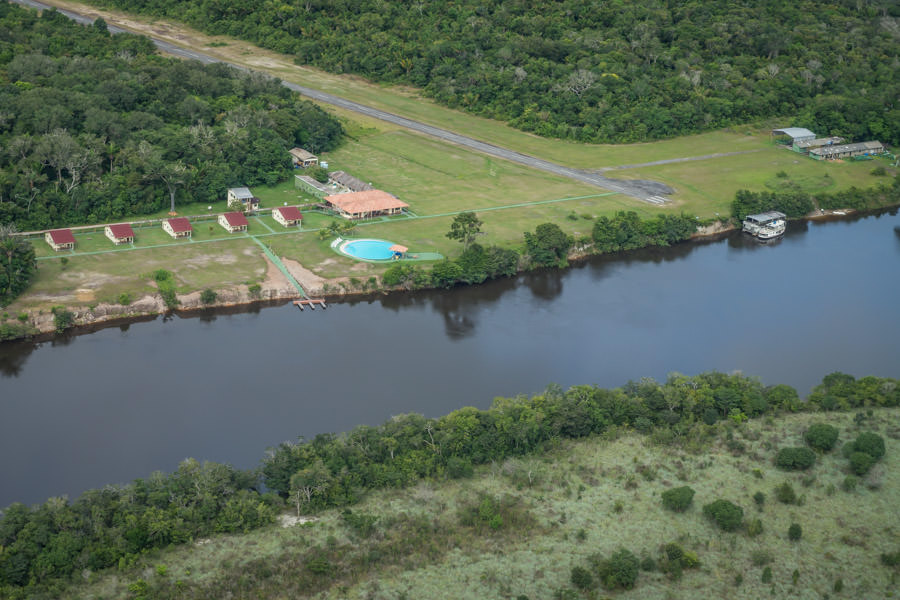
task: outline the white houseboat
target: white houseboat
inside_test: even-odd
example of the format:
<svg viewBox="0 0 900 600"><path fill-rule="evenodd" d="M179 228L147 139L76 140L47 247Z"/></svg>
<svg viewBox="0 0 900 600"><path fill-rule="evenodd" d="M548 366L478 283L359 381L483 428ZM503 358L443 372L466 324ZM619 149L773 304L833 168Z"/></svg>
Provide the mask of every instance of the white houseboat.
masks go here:
<svg viewBox="0 0 900 600"><path fill-rule="evenodd" d="M760 239L771 239L782 235L786 229L786 214L776 211L771 211L764 213L751 215L747 215L743 223L743 231L751 234Z"/></svg>

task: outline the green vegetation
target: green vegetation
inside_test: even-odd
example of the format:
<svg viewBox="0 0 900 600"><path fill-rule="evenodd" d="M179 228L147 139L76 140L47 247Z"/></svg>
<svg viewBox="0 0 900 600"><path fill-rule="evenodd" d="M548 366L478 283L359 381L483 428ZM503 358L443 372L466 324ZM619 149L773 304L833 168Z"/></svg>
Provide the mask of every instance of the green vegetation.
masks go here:
<svg viewBox="0 0 900 600"><path fill-rule="evenodd" d="M176 285L173 273L164 269L158 269L152 273L150 277L155 281L159 293L168 309L173 310L178 306L179 302L176 296Z"/></svg>
<svg viewBox="0 0 900 600"><path fill-rule="evenodd" d="M797 447L793 448L782 448L777 454L775 458L775 463L779 468L787 470L806 470L815 464L815 453L808 448L802 447Z"/></svg>
<svg viewBox="0 0 900 600"><path fill-rule="evenodd" d="M0 104L4 111L0 127L0 198L0 224L15 223L21 230L110 221L169 209L187 202L211 203L223 197L227 186L273 184L286 177L291 163L285 149L298 144L317 151L335 148L343 131L337 120L266 76L242 73L227 66L161 58L148 38L123 34L111 35L102 27L81 27L53 10L41 14L9 3L0 4Z"/></svg>
<svg viewBox="0 0 900 600"><path fill-rule="evenodd" d="M620 211L611 219L605 216L599 217L594 224L591 233L591 238L594 243L594 251L598 253L609 253L651 246L667 246L687 239L696 232L697 224L696 218L688 215L658 215L652 219L641 220L635 211Z"/></svg>
<svg viewBox="0 0 900 600"><path fill-rule="evenodd" d="M690 486L682 486L664 491L661 496L663 505L665 508L674 512L683 512L688 509L692 502L695 492Z"/></svg>
<svg viewBox="0 0 900 600"><path fill-rule="evenodd" d="M898 84L891 66L898 54L889 19L898 16L892 2L876 2L860 5L832 0L824 4L805 0L789 4L740 2L720 4L663 6L630 2L588 6L579 0L546 4L462 1L448 10L441 5L363 2L337 6L315 3L279 6L277 10L258 0L225 7L211 0L174 3L152 0L137 4L123 0L93 0L97 4L182 20L212 34L235 35L335 73L355 73L379 81L415 86L440 103L511 123L516 127L542 135L584 141L639 141L704 130L775 114L799 114L797 124L833 134L899 142L897 109L892 103Z"/></svg>
<svg viewBox="0 0 900 600"><path fill-rule="evenodd" d="M741 527L743 523L743 509L728 500L718 499L711 503L703 506L703 514L717 525L721 530L730 532L734 531Z"/></svg>
<svg viewBox="0 0 900 600"><path fill-rule="evenodd" d="M621 547L607 559L597 558L595 562L598 575L604 587L611 590L620 589L629 589L633 588L638 577L640 566L640 561L632 552Z"/></svg>
<svg viewBox="0 0 900 600"><path fill-rule="evenodd" d="M838 454L821 456L818 480L805 490L811 523L801 522L795 506L767 505L764 531L751 538L751 519L745 536L722 532L699 511L676 513L660 510L659 496L672 480L690 485L704 504L724 495L742 505L758 481L749 466L758 464L765 480L780 476L774 465L749 457L771 455L776 444L799 439L812 422L827 422L855 436L859 431L852 412L821 412L758 418L737 425L727 419L713 426L702 425L695 434L660 446L652 435L639 435L618 427L578 440L559 437L539 452L502 458L475 468L474 475L462 481L436 475L407 487L390 486L377 493L358 490L350 516L344 507L316 512L315 521L291 527L267 526L245 533L196 537L193 543L146 551L107 571L77 567L71 579L57 580L55 598L129 598L128 586L140 585L147 597L209 599L243 595L262 599L311 596L437 597L449 589L459 598L527 597L536 598L569 597L578 589L570 578L577 565L590 574L594 586L600 584L597 565L626 548L641 564L633 589L614 593L624 598L673 598L718 597L741 575L742 585L735 598L767 597L771 586L760 586L761 571L770 566L772 585L790 586L795 569L803 574L803 585L820 594L830 593L836 574L842 577L848 597L889 596L895 566L882 565L878 557L897 551L893 508L900 481L896 476L899 445L894 438L886 438L884 488L865 487L853 494L830 495L827 488L844 478L845 461ZM875 409L864 427L883 433L896 430L897 408ZM728 436L745 441L748 453L734 457L727 448ZM791 542L785 533L792 522L803 524L803 543ZM55 506L54 518L73 525L69 511ZM294 507L270 496L272 505L293 514ZM362 437L354 437L349 447L371 450ZM397 462L407 461L402 443L394 447ZM638 474L648 466L658 474L652 481ZM8 588L1 592L14 600L27 595ZM430 431L422 428L418 437L426 450ZM39 585L27 590L29 597L40 597ZM504 524L494 529L490 524L499 513ZM557 410L538 398L540 410ZM463 515L474 515L470 525L462 524ZM506 525L509 519L528 526Z"/></svg>
<svg viewBox="0 0 900 600"><path fill-rule="evenodd" d="M16 230L14 226L0 224L0 307L7 305L28 287L37 269L34 249L28 241L20 237L14 235Z"/></svg>
<svg viewBox="0 0 900 600"><path fill-rule="evenodd" d="M802 535L802 529L800 525L796 523L792 523L788 529L788 539L792 541L797 541L801 539Z"/></svg>
<svg viewBox="0 0 900 600"><path fill-rule="evenodd" d="M216 302L218 295L214 290L208 288L201 291L200 299L203 304L212 304Z"/></svg>
<svg viewBox="0 0 900 600"><path fill-rule="evenodd" d="M822 423L814 423L804 434L804 439L809 446L822 452L828 452L833 449L838 439L839 431L834 427L828 424Z"/></svg>

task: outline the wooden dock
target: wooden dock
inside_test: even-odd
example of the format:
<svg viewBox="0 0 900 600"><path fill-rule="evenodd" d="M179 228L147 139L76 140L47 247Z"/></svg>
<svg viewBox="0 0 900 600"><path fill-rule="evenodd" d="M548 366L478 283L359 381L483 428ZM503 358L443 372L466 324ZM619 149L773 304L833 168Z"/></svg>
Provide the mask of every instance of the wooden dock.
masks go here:
<svg viewBox="0 0 900 600"><path fill-rule="evenodd" d="M314 310L318 304L322 309L326 309L327 307L325 299L301 299L293 301L293 304L298 307L302 311L307 306Z"/></svg>

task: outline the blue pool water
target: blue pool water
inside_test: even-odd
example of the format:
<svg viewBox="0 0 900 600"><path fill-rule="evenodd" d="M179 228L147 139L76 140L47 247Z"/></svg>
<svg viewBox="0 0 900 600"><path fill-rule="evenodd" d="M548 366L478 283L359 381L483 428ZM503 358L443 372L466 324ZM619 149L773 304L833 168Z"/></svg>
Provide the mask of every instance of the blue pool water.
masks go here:
<svg viewBox="0 0 900 600"><path fill-rule="evenodd" d="M340 249L343 253L352 257L369 260L387 260L392 258L394 253L389 248L393 246L393 242L375 239L362 239L346 242L340 245Z"/></svg>

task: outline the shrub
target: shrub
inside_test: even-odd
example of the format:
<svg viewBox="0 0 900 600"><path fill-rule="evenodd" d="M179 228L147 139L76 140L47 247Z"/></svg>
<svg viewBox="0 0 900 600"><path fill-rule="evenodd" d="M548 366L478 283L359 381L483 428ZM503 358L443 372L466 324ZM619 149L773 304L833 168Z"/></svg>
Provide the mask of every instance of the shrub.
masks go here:
<svg viewBox="0 0 900 600"><path fill-rule="evenodd" d="M789 482L784 482L775 488L774 491L775 496L778 501L784 504L797 504L797 497L792 486Z"/></svg>
<svg viewBox="0 0 900 600"><path fill-rule="evenodd" d="M787 470L805 470L811 467L815 462L815 454L810 449L803 447L794 447L792 448L782 448L777 454L775 460L775 464L780 468Z"/></svg>
<svg viewBox="0 0 900 600"><path fill-rule="evenodd" d="M892 553L885 553L881 554L880 558L883 565L888 566L894 567L900 565L900 550Z"/></svg>
<svg viewBox="0 0 900 600"><path fill-rule="evenodd" d="M719 499L703 507L703 512L710 520L714 521L719 528L725 531L734 531L740 527L743 519L743 509L730 501Z"/></svg>
<svg viewBox="0 0 900 600"><path fill-rule="evenodd" d="M573 585L580 590L587 590L594 587L594 580L589 570L579 566L572 567L570 579Z"/></svg>
<svg viewBox="0 0 900 600"><path fill-rule="evenodd" d="M747 526L747 533L749 537L756 537L763 532L763 526L761 520L757 518L749 522Z"/></svg>
<svg viewBox="0 0 900 600"><path fill-rule="evenodd" d="M118 297L118 304L125 306L129 305L133 302L133 298L131 294L126 292L122 292Z"/></svg>
<svg viewBox="0 0 900 600"><path fill-rule="evenodd" d="M873 457L866 453L862 452L854 452L849 456L850 467L854 474L860 476L865 475L871 468L875 461Z"/></svg>
<svg viewBox="0 0 900 600"><path fill-rule="evenodd" d="M872 457L875 461L880 460L885 454L885 446L883 438L879 435L871 432L865 432L858 435L856 439L853 443L853 450L857 452L862 452L867 454Z"/></svg>
<svg viewBox="0 0 900 600"><path fill-rule="evenodd" d="M795 541L799 540L802 536L802 529L800 525L796 523L792 523L789 527L788 532L788 537L791 541Z"/></svg>
<svg viewBox="0 0 900 600"><path fill-rule="evenodd" d="M885 166L878 166L871 170L870 174L874 176L884 176L886 175L886 171L884 167Z"/></svg>
<svg viewBox="0 0 900 600"><path fill-rule="evenodd" d="M615 589L619 588L630 589L633 587L638 575L640 566L640 561L633 553L626 549L621 548L608 559L599 562L598 567L598 576L606 589Z"/></svg>
<svg viewBox="0 0 900 600"><path fill-rule="evenodd" d="M200 299L203 304L210 304L214 303L217 299L217 293L213 290L208 288L201 291Z"/></svg>
<svg viewBox="0 0 900 600"><path fill-rule="evenodd" d="M761 580L762 583L771 583L772 579L772 571L771 567L766 566L762 573Z"/></svg>
<svg viewBox="0 0 900 600"><path fill-rule="evenodd" d="M760 491L758 491L753 495L753 499L757 506L761 509L765 502L766 497L764 493Z"/></svg>
<svg viewBox="0 0 900 600"><path fill-rule="evenodd" d="M764 550L754 550L751 554L751 561L754 566L764 566L772 562L772 556L768 551Z"/></svg>
<svg viewBox="0 0 900 600"><path fill-rule="evenodd" d="M852 475L848 475L843 481L841 487L846 492L851 492L855 490L857 486L858 482L858 478Z"/></svg>
<svg viewBox="0 0 900 600"><path fill-rule="evenodd" d="M261 295L262 286L258 283L255 283L248 286L248 291L251 297L255 298L259 298Z"/></svg>
<svg viewBox="0 0 900 600"><path fill-rule="evenodd" d="M54 306L51 310L54 317L54 324L56 332L60 333L72 326L74 322L74 314L70 311L66 310L64 306Z"/></svg>
<svg viewBox="0 0 900 600"><path fill-rule="evenodd" d="M823 452L827 452L833 449L837 441L839 433L837 428L827 424L817 423L810 426L804 434L804 439L809 446L815 449Z"/></svg>
<svg viewBox="0 0 900 600"><path fill-rule="evenodd" d="M833 587L833 591L837 593L839 593L844 590L843 589L844 586L842 578L838 578L834 583Z"/></svg>
<svg viewBox="0 0 900 600"><path fill-rule="evenodd" d="M663 505L667 509L676 512L684 512L691 505L695 492L690 486L683 486L664 491L661 496Z"/></svg>

